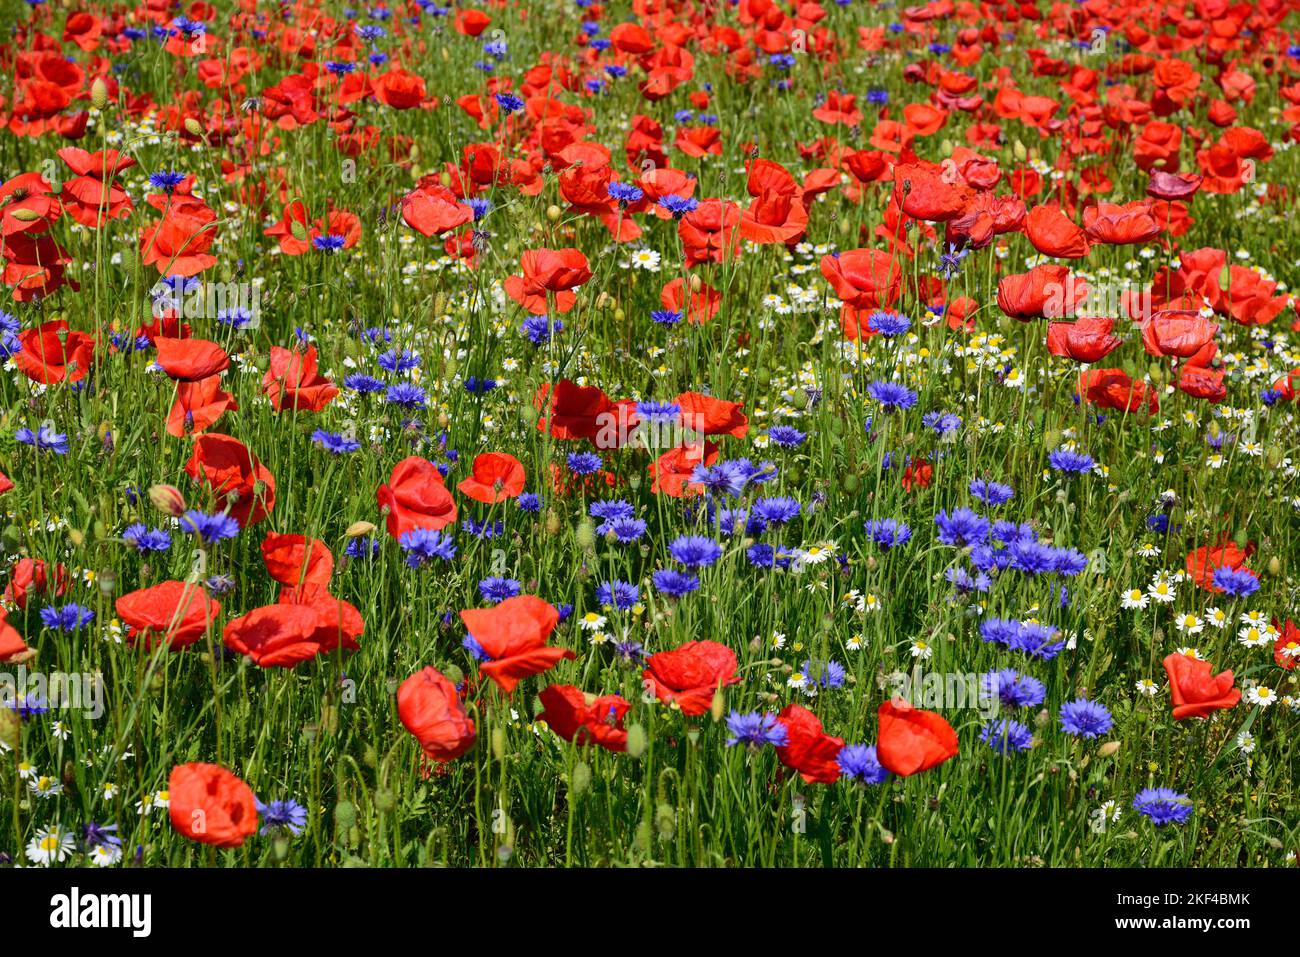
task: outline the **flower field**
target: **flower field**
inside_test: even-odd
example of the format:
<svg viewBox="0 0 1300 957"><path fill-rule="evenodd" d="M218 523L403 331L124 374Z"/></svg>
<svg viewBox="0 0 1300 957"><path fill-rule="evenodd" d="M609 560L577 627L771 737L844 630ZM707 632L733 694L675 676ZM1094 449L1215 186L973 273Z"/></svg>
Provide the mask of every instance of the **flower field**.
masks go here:
<svg viewBox="0 0 1300 957"><path fill-rule="evenodd" d="M911 6L855 0L404 0L387 4L4 0L0 65L0 867L1289 867L1300 850L1300 426L1300 2L937 1Z"/></svg>

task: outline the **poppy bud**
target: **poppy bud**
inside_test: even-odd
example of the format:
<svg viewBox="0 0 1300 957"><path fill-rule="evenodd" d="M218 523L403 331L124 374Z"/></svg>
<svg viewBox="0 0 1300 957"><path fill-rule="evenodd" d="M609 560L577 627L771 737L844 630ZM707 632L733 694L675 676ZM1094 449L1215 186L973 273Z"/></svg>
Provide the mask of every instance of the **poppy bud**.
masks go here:
<svg viewBox="0 0 1300 957"><path fill-rule="evenodd" d="M90 92L91 101L94 108L101 111L105 109L108 103L108 89L107 85L102 77L96 77L91 85Z"/></svg>
<svg viewBox="0 0 1300 957"><path fill-rule="evenodd" d="M1023 142L1018 139L1013 142L1012 152L1017 162L1023 163L1028 158L1028 152Z"/></svg>
<svg viewBox="0 0 1300 957"><path fill-rule="evenodd" d="M273 856L274 860L281 862L287 859L290 847L289 841L281 835L273 840Z"/></svg>
<svg viewBox="0 0 1300 957"><path fill-rule="evenodd" d="M549 221L553 223L558 221L561 217L562 213L560 209L557 205L552 204L547 207L546 216Z"/></svg>
<svg viewBox="0 0 1300 957"><path fill-rule="evenodd" d="M69 540L70 540L74 547L80 547L83 543L85 538L84 533L76 529L71 529L68 533Z"/></svg>
<svg viewBox="0 0 1300 957"><path fill-rule="evenodd" d="M721 720L725 712L725 699L722 691L720 688L714 693L711 704L711 715L712 719L715 723Z"/></svg>
<svg viewBox="0 0 1300 957"><path fill-rule="evenodd" d="M204 130L202 125L197 120L192 117L187 117L184 122L184 126L187 132L196 137L203 138L204 134Z"/></svg>
<svg viewBox="0 0 1300 957"><path fill-rule="evenodd" d="M547 516L545 529L547 534L554 536L560 533L562 525L560 517L557 512L551 511Z"/></svg>
<svg viewBox="0 0 1300 957"><path fill-rule="evenodd" d="M675 831L675 812L673 807L665 802L657 805L655 813L655 828L661 840L666 841L672 841Z"/></svg>
<svg viewBox="0 0 1300 957"><path fill-rule="evenodd" d="M0 543L3 543L7 551L17 551L21 543L21 531L16 525L10 524L0 534Z"/></svg>
<svg viewBox="0 0 1300 957"><path fill-rule="evenodd" d="M111 569L103 569L97 576L97 583L102 594L107 595L112 595L115 590L117 582L117 574L115 570Z"/></svg>
<svg viewBox="0 0 1300 957"><path fill-rule="evenodd" d="M591 768L586 762L580 761L573 766L569 784L571 793L575 796L580 795L586 791L590 784L591 778Z"/></svg>
<svg viewBox="0 0 1300 957"><path fill-rule="evenodd" d="M370 534L376 530L376 525L367 521L358 521L351 523L345 532L345 537L354 538Z"/></svg>
<svg viewBox="0 0 1300 957"><path fill-rule="evenodd" d="M334 811L334 820L336 831L344 832L356 824L356 810L355 805L348 801L341 801L336 804Z"/></svg>
<svg viewBox="0 0 1300 957"><path fill-rule="evenodd" d="M620 323L626 321L626 312L620 307L615 309L614 316L615 321Z"/></svg>
<svg viewBox="0 0 1300 957"><path fill-rule="evenodd" d="M26 208L22 208L12 211L9 215L14 219L20 222L33 222L41 218L40 214L34 210Z"/></svg>
<svg viewBox="0 0 1300 957"><path fill-rule="evenodd" d="M1279 467L1283 458L1283 454L1279 447L1273 446L1268 447L1266 457L1268 464L1271 469L1275 469Z"/></svg>
<svg viewBox="0 0 1300 957"><path fill-rule="evenodd" d="M634 724L627 727L626 753L634 759L639 759L646 750L647 740L644 728L639 724Z"/></svg>
<svg viewBox="0 0 1300 957"><path fill-rule="evenodd" d="M1115 754L1120 748L1120 741L1110 741L1103 744L1098 751L1099 756L1103 758L1108 758Z"/></svg>
<svg viewBox="0 0 1300 957"><path fill-rule="evenodd" d="M1056 430L1048 430L1045 434L1044 441L1047 448L1053 450L1057 449L1061 443L1061 433Z"/></svg>
<svg viewBox="0 0 1300 957"><path fill-rule="evenodd" d="M396 801L395 796L391 790L386 788L380 788L374 794L373 801L375 808L382 814L387 814L393 811L396 805Z"/></svg>
<svg viewBox="0 0 1300 957"><path fill-rule="evenodd" d="M1275 577L1280 575L1281 571L1281 562L1277 556L1271 556L1267 566L1268 573Z"/></svg>
<svg viewBox="0 0 1300 957"><path fill-rule="evenodd" d="M596 540L594 524L590 520L585 519L579 523L575 532L575 541L579 548L585 551L590 551L594 549Z"/></svg>
<svg viewBox="0 0 1300 957"><path fill-rule="evenodd" d="M491 746L493 754L499 761L504 760L506 749L506 738L504 728L497 727L492 729L491 738Z"/></svg>
<svg viewBox="0 0 1300 957"><path fill-rule="evenodd" d="M0 744L4 744L9 750L17 749L20 740L21 719L18 715L17 711L10 708L1 708L0 713Z"/></svg>
<svg viewBox="0 0 1300 957"><path fill-rule="evenodd" d="M188 509L180 491L173 486L162 484L157 484L150 487L148 494L151 503L160 511L173 517L179 517Z"/></svg>

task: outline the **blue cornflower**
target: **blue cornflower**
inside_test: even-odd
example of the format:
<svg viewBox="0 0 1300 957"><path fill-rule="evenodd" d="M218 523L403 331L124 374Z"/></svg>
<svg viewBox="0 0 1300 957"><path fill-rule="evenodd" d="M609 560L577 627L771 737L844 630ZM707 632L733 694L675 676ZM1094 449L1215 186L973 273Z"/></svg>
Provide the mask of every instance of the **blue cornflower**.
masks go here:
<svg viewBox="0 0 1300 957"><path fill-rule="evenodd" d="M967 488L972 496L983 503L991 507L997 507L1011 500L1014 496L1014 491L1011 486L993 481L981 479L973 479Z"/></svg>
<svg viewBox="0 0 1300 957"><path fill-rule="evenodd" d="M525 103L521 98L508 93L496 93L495 99L499 107L508 114L516 112L524 108Z"/></svg>
<svg viewBox="0 0 1300 957"><path fill-rule="evenodd" d="M879 546L888 549L906 544L913 535L909 525L896 519L889 518L879 520L872 520L865 523L865 528L869 538Z"/></svg>
<svg viewBox="0 0 1300 957"><path fill-rule="evenodd" d="M591 502L588 507L588 512L591 517L601 519L606 522L622 518L632 518L635 514L635 507L624 500L601 500ZM604 534L603 526L597 529L599 534Z"/></svg>
<svg viewBox="0 0 1300 957"><path fill-rule="evenodd" d="M419 366L421 362L421 355L406 349L390 349L377 356L377 363L388 372L395 374L399 374Z"/></svg>
<svg viewBox="0 0 1300 957"><path fill-rule="evenodd" d="M757 499L753 504L751 510L751 520L756 519L765 526L770 524L775 525L785 524L799 515L802 509L799 502L791 497L778 496Z"/></svg>
<svg viewBox="0 0 1300 957"><path fill-rule="evenodd" d="M637 641L627 640L615 643L614 648L615 656L621 661L635 665L643 663L646 657L643 644Z"/></svg>
<svg viewBox="0 0 1300 957"><path fill-rule="evenodd" d="M815 663L810 660L805 660L801 666L800 673L807 677L814 685L824 688L838 688L844 685L846 678L846 672L843 666L833 660Z"/></svg>
<svg viewBox="0 0 1300 957"><path fill-rule="evenodd" d="M1012 708L1031 707L1042 703L1046 696L1046 689L1042 682L1030 676L1023 675L1013 669L1005 669L987 672L982 678L982 690L987 698L997 697L1004 706Z"/></svg>
<svg viewBox="0 0 1300 957"><path fill-rule="evenodd" d="M1062 706L1060 710L1060 719L1063 729L1068 733L1090 739L1109 731L1113 724L1111 713L1102 705L1084 698L1080 698Z"/></svg>
<svg viewBox="0 0 1300 957"><path fill-rule="evenodd" d="M345 549L345 554L354 558L373 558L380 552L380 543L371 536L359 536L350 540Z"/></svg>
<svg viewBox="0 0 1300 957"><path fill-rule="evenodd" d="M694 197L684 197L673 194L669 194L660 198L658 204L670 213L676 219L680 219L696 209L700 203Z"/></svg>
<svg viewBox="0 0 1300 957"><path fill-rule="evenodd" d="M1019 632L1009 645L1012 650L1020 651L1032 657L1044 660L1050 660L1056 657L1065 646L1065 641L1054 641L1058 633L1056 627L1035 622L1021 624Z"/></svg>
<svg viewBox="0 0 1300 957"><path fill-rule="evenodd" d="M902 314L885 310L878 310L869 315L867 321L868 328L887 337L893 337L907 332L911 325L910 319Z"/></svg>
<svg viewBox="0 0 1300 957"><path fill-rule="evenodd" d="M980 636L984 641L1003 645L1009 647L1017 638L1022 627L1018 621L996 618L988 618L981 622L979 628Z"/></svg>
<svg viewBox="0 0 1300 957"><path fill-rule="evenodd" d="M709 466L701 464L695 466L690 479L691 483L703 485L707 491L714 495L728 495L736 497L741 494L748 480L748 470L736 462L722 462Z"/></svg>
<svg viewBox="0 0 1300 957"><path fill-rule="evenodd" d="M599 533L603 527L605 535L612 534L617 541L622 544L629 544L638 540L646 533L647 526L645 521L635 518L617 518L596 529Z"/></svg>
<svg viewBox="0 0 1300 957"><path fill-rule="evenodd" d="M589 452L569 453L566 460L569 469L575 474L581 476L591 475L601 468L602 460L599 455Z"/></svg>
<svg viewBox="0 0 1300 957"><path fill-rule="evenodd" d="M486 652L475 638L471 635L467 635L462 640L461 644L466 650L474 661L480 663L486 662L491 660L491 656Z"/></svg>
<svg viewBox="0 0 1300 957"><path fill-rule="evenodd" d="M384 390L387 386L382 380L364 373L352 373L345 377L343 382L344 388L363 394L368 394Z"/></svg>
<svg viewBox="0 0 1300 957"><path fill-rule="evenodd" d="M339 455L354 452L361 448L361 443L355 439L347 437L340 433L329 432L322 429L316 429L312 434L311 438L314 443L334 455Z"/></svg>
<svg viewBox="0 0 1300 957"><path fill-rule="evenodd" d="M922 416L922 425L933 430L937 434L941 436L958 431L962 425L962 421L960 417L952 413L939 411L932 411Z"/></svg>
<svg viewBox="0 0 1300 957"><path fill-rule="evenodd" d="M545 315L531 315L522 322L521 331L534 345L542 345L549 341L552 335L559 333L563 330L563 323L559 320L553 320Z"/></svg>
<svg viewBox="0 0 1300 957"><path fill-rule="evenodd" d="M879 761L876 745L852 744L843 747L837 757L837 763L843 775L864 785L874 785L882 783L888 778L889 773Z"/></svg>
<svg viewBox="0 0 1300 957"><path fill-rule="evenodd" d="M678 311L666 310L654 310L651 314L651 319L657 324L668 326L673 326L681 322L683 318L683 313Z"/></svg>
<svg viewBox="0 0 1300 957"><path fill-rule="evenodd" d="M885 105L889 103L890 95L888 91L882 88L873 88L867 91L866 98L868 102L874 105Z"/></svg>
<svg viewBox="0 0 1300 957"><path fill-rule="evenodd" d="M719 544L710 538L692 535L682 535L668 545L669 553L675 560L689 568L707 567L712 565L721 557L723 550Z"/></svg>
<svg viewBox="0 0 1300 957"><path fill-rule="evenodd" d="M1247 597L1259 590L1260 584L1258 578L1248 570L1244 569L1235 570L1228 566L1222 566L1214 570L1212 578L1213 587L1220 591L1236 597Z"/></svg>
<svg viewBox="0 0 1300 957"><path fill-rule="evenodd" d="M992 582L989 576L982 571L973 576L964 568L955 565L946 570L945 577L959 594L969 594L975 592L986 593L990 590Z"/></svg>
<svg viewBox="0 0 1300 957"><path fill-rule="evenodd" d="M520 494L516 500L517 505L519 509L526 512L535 513L540 511L541 503L539 496L534 493L529 493L525 492Z"/></svg>
<svg viewBox="0 0 1300 957"><path fill-rule="evenodd" d="M1057 559L1056 550L1050 546L1044 545L1035 540L1019 539L1008 544L1007 550L1011 558L1011 567L1028 574L1044 574L1054 571Z"/></svg>
<svg viewBox="0 0 1300 957"><path fill-rule="evenodd" d="M636 585L626 582L616 580L599 584L596 590L597 601L604 607L612 607L618 610L627 610L637 604L640 599L640 590Z"/></svg>
<svg viewBox="0 0 1300 957"><path fill-rule="evenodd" d="M679 403L647 401L635 403L635 411L638 417L649 422L659 424L667 424L676 422L680 418L681 408Z"/></svg>
<svg viewBox="0 0 1300 957"><path fill-rule="evenodd" d="M43 425L36 431L26 428L18 429L15 434L15 439L20 443L34 447L38 450L51 450L60 455L66 455L70 451L66 433L57 433L51 426Z"/></svg>
<svg viewBox="0 0 1300 957"><path fill-rule="evenodd" d="M967 508L956 508L950 514L946 511L941 511L935 516L934 520L939 530L938 539L940 543L959 547L982 544L986 541L991 526L988 519Z"/></svg>
<svg viewBox="0 0 1300 957"><path fill-rule="evenodd" d="M387 386L385 393L385 401L403 408L413 409L426 407L427 401L427 393L423 388L413 383L405 382Z"/></svg>
<svg viewBox="0 0 1300 957"><path fill-rule="evenodd" d="M786 745L788 738L788 731L784 724L772 713L755 713L743 714L733 710L727 717L727 728L731 735L726 742L727 747L743 744L756 749L768 744L779 747Z"/></svg>
<svg viewBox="0 0 1300 957"><path fill-rule="evenodd" d="M499 383L495 379L486 378L481 380L476 377L472 376L463 381L463 387L470 395L482 395L497 388Z"/></svg>
<svg viewBox="0 0 1300 957"><path fill-rule="evenodd" d="M522 593L522 582L507 578L494 576L483 579L478 585L479 591L484 600L496 604L510 598L516 597Z"/></svg>
<svg viewBox="0 0 1300 957"><path fill-rule="evenodd" d="M901 384L885 381L875 381L868 385L867 390L870 395L886 409L908 409L916 404L918 397L916 393Z"/></svg>
<svg viewBox="0 0 1300 957"><path fill-rule="evenodd" d="M663 569L655 571L652 575L652 581L656 589L661 593L673 598L679 598L698 589L700 585L700 580L697 576L671 569Z"/></svg>
<svg viewBox="0 0 1300 957"><path fill-rule="evenodd" d="M45 627L70 632L75 631L91 622L95 617L94 611L76 603L69 603L61 607L49 606L41 609L40 617Z"/></svg>
<svg viewBox="0 0 1300 957"><path fill-rule="evenodd" d="M792 448L802 444L808 435L791 426L779 425L768 429L768 436L771 441L780 446Z"/></svg>
<svg viewBox="0 0 1300 957"><path fill-rule="evenodd" d="M287 831L296 836L301 833L306 824L307 818L307 809L292 799L281 799L266 803L256 800L256 807L262 821L262 826L259 833L263 835Z"/></svg>
<svg viewBox="0 0 1300 957"><path fill-rule="evenodd" d="M492 539L504 533L504 520L498 520L494 521L484 520L479 521L470 516L461 523L461 529L469 535L482 539Z"/></svg>
<svg viewBox="0 0 1300 957"><path fill-rule="evenodd" d="M644 196L644 191L632 184L615 181L608 183L607 189L609 196L616 201L623 207L641 200Z"/></svg>
<svg viewBox="0 0 1300 957"><path fill-rule="evenodd" d="M184 531L199 535L205 543L213 543L236 537L240 531L239 522L225 513L209 514L196 510L188 510L179 519L180 526Z"/></svg>
<svg viewBox="0 0 1300 957"><path fill-rule="evenodd" d="M1068 548L1056 548L1054 552L1054 571L1058 574L1071 577L1079 574L1087 568L1088 560L1084 554L1076 549Z"/></svg>
<svg viewBox="0 0 1300 957"><path fill-rule="evenodd" d="M420 528L403 533L399 538L399 545L406 554L406 562L410 568L418 568L436 558L448 561L454 557L456 550L453 540L439 531L425 528Z"/></svg>
<svg viewBox="0 0 1300 957"><path fill-rule="evenodd" d="M984 727L979 736L981 740L1000 753L1007 754L1013 751L1024 751L1030 748L1032 741L1032 734L1026 726L1012 719L1003 719L991 722Z"/></svg>
<svg viewBox="0 0 1300 957"><path fill-rule="evenodd" d="M176 187L180 185L186 177L184 173L172 171L161 171L149 175L149 182L152 187L162 192L170 195Z"/></svg>
<svg viewBox="0 0 1300 957"><path fill-rule="evenodd" d="M1183 794L1169 788L1160 787L1144 789L1135 796L1133 807L1140 813L1147 817L1158 827L1171 823L1183 824L1194 812L1194 805L1188 795Z"/></svg>
<svg viewBox="0 0 1300 957"><path fill-rule="evenodd" d="M150 529L142 523L134 523L126 528L122 535L123 540L131 547L142 553L155 552L165 552L170 546L171 542L169 534L163 529Z"/></svg>
<svg viewBox="0 0 1300 957"><path fill-rule="evenodd" d="M1053 451L1049 456L1049 464L1053 469L1068 474L1084 474L1093 470L1095 463L1092 458L1084 454L1063 448Z"/></svg>
<svg viewBox="0 0 1300 957"><path fill-rule="evenodd" d="M312 243L315 249L328 253L333 253L343 248L347 238L338 234L329 233L317 236L313 238Z"/></svg>

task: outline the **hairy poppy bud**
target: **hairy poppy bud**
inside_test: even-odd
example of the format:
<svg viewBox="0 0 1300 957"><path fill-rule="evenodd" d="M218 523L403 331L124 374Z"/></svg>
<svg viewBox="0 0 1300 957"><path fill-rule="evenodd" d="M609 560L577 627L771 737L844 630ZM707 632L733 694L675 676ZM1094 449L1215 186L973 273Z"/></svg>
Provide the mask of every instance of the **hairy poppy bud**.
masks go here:
<svg viewBox="0 0 1300 957"><path fill-rule="evenodd" d="M356 807L349 801L341 801L336 804L334 811L334 820L336 831L345 832L356 824Z"/></svg>
<svg viewBox="0 0 1300 957"><path fill-rule="evenodd" d="M376 525L367 521L358 521L351 523L345 532L345 537L354 538L370 534L376 530Z"/></svg>
<svg viewBox="0 0 1300 957"><path fill-rule="evenodd" d="M373 802L376 809L382 814L387 814L393 811L396 805L396 800L395 796L391 790L386 788L379 788L374 795Z"/></svg>
<svg viewBox="0 0 1300 957"><path fill-rule="evenodd" d="M150 487L148 494L151 503L160 511L174 517L179 517L186 511L187 507L181 492L172 485L157 484Z"/></svg>
<svg viewBox="0 0 1300 957"><path fill-rule="evenodd" d="M202 125L197 120L192 117L187 117L184 122L184 126L187 132L193 136L202 138L204 135L204 130Z"/></svg>
<svg viewBox="0 0 1300 957"><path fill-rule="evenodd" d="M1100 757L1105 758L1110 757L1116 753L1120 747L1120 741L1110 741L1105 743L1097 750Z"/></svg>
<svg viewBox="0 0 1300 957"><path fill-rule="evenodd" d="M591 779L591 768L585 761L579 761L574 766L570 776L570 790L574 796L580 795L588 789Z"/></svg>
<svg viewBox="0 0 1300 957"><path fill-rule="evenodd" d="M33 222L41 218L40 214L34 210L25 208L21 208L8 213L12 218L20 222Z"/></svg>
<svg viewBox="0 0 1300 957"><path fill-rule="evenodd" d="M105 109L108 103L108 89L107 85L102 77L98 77L91 83L90 94L91 101L94 108L101 111Z"/></svg>
<svg viewBox="0 0 1300 957"><path fill-rule="evenodd" d="M547 207L546 214L547 219L552 223L556 222L561 218L562 212L557 205L552 204Z"/></svg>
<svg viewBox="0 0 1300 957"><path fill-rule="evenodd" d="M575 540L579 548L585 551L590 551L594 549L596 541L595 528L593 523L589 519L585 519L579 523L575 532Z"/></svg>
<svg viewBox="0 0 1300 957"><path fill-rule="evenodd" d="M639 724L634 724L627 727L626 753L634 759L639 759L645 752L647 745L647 738L644 728Z"/></svg>

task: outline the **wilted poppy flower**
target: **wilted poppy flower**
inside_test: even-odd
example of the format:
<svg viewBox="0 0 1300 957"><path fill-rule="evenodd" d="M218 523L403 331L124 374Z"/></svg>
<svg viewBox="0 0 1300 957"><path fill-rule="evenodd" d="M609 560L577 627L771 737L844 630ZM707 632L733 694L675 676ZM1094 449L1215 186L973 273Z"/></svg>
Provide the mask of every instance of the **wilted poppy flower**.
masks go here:
<svg viewBox="0 0 1300 957"><path fill-rule="evenodd" d="M178 339L159 336L153 341L157 351L156 362L170 378L184 382L192 382L216 376L230 366L230 357L217 343L206 340L191 338Z"/></svg>
<svg viewBox="0 0 1300 957"><path fill-rule="evenodd" d="M610 751L625 752L627 745L627 734L622 721L632 705L618 694L597 696L585 693L575 686L551 684L539 696L544 709L537 717L564 739L582 745L596 744Z"/></svg>
<svg viewBox="0 0 1300 957"><path fill-rule="evenodd" d="M686 716L699 716L710 709L714 696L719 689L740 682L735 653L725 645L709 640L689 641L672 650L657 653L648 657L643 675L643 685L665 704L676 704Z"/></svg>
<svg viewBox="0 0 1300 957"><path fill-rule="evenodd" d="M260 667L291 667L311 659L321 652L321 646L316 637L317 617L315 610L303 605L284 603L259 607L227 623L223 637L226 645L240 654L248 656Z"/></svg>
<svg viewBox="0 0 1300 957"><path fill-rule="evenodd" d="M534 595L519 595L507 599L490 608L461 610L460 616L468 631L489 659L480 665L480 671L488 676L508 695L523 678L549 670L562 660L577 658L571 649L545 646L559 619L559 613L551 604Z"/></svg>
<svg viewBox="0 0 1300 957"><path fill-rule="evenodd" d="M433 667L426 667L405 680L397 690L397 705L399 717L405 727L416 739L425 755L431 760L438 762L449 762L463 755L473 747L476 739L475 723L468 715L452 682Z"/></svg>
<svg viewBox="0 0 1300 957"><path fill-rule="evenodd" d="M319 539L309 539L301 535L268 533L261 543L261 553L268 572L275 581L290 587L313 586L328 586L334 566L334 559L327 545Z"/></svg>
<svg viewBox="0 0 1300 957"><path fill-rule="evenodd" d="M471 477L463 480L457 485L458 490L468 497L486 504L492 504L519 496L525 488L525 471L523 465L514 456L501 452L490 452L476 456L473 464Z"/></svg>
<svg viewBox="0 0 1300 957"><path fill-rule="evenodd" d="M439 530L456 521L457 508L440 472L432 462L419 456L410 456L397 464L390 475L389 482L380 486L376 493L378 506L387 512L386 524L389 534L395 538L415 529Z"/></svg>
<svg viewBox="0 0 1300 957"><path fill-rule="evenodd" d="M95 339L88 334L71 330L66 320L59 319L45 322L38 326L24 330L17 336L21 349L11 356L18 368L32 380L43 385L62 381L77 382L83 380L90 370L94 359Z"/></svg>
<svg viewBox="0 0 1300 957"><path fill-rule="evenodd" d="M844 739L824 733L820 720L815 714L797 703L792 703L779 713L777 719L787 732L785 745L776 747L777 757L783 765L797 771L806 783L831 784L838 780L842 772L837 758L844 746Z"/></svg>
<svg viewBox="0 0 1300 957"><path fill-rule="evenodd" d="M956 733L944 718L936 713L914 708L903 702L886 701L878 709L879 731L877 754L881 764L890 771L901 776L906 776L924 771L948 760L958 754L958 741Z"/></svg>
<svg viewBox="0 0 1300 957"><path fill-rule="evenodd" d="M272 474L238 439L223 435L201 435L195 437L193 452L185 470L194 480L202 480L211 487L220 507L229 510L229 514L244 528L261 521L273 508L275 501L275 482Z"/></svg>
<svg viewBox="0 0 1300 957"><path fill-rule="evenodd" d="M203 638L220 613L220 604L214 599L209 598L202 586L193 582L170 580L120 596L115 603L116 614L128 627L127 641L151 649L164 641L173 652L189 646Z"/></svg>
<svg viewBox="0 0 1300 957"><path fill-rule="evenodd" d="M272 346L270 350L269 366L262 379L262 389L278 412L293 409L320 412L339 392L330 379L317 372L317 354L314 346L309 346L305 352Z"/></svg>
<svg viewBox="0 0 1300 957"><path fill-rule="evenodd" d="M586 256L576 248L554 249L543 248L524 252L521 257L522 275L513 275L506 278L503 286L508 296L533 314L546 314L551 311L565 313L571 310L576 302L576 294L571 290L589 281L592 275ZM548 294L553 298L548 301Z"/></svg>
<svg viewBox="0 0 1300 957"><path fill-rule="evenodd" d="M174 767L169 777L169 816L174 829L189 839L222 848L238 848L257 831L258 813L253 792L243 781L226 769L214 764L190 763Z"/></svg>
<svg viewBox="0 0 1300 957"><path fill-rule="evenodd" d="M1215 710L1230 709L1240 701L1241 691L1233 687L1234 679L1232 669L1213 676L1211 663L1184 654L1172 653L1163 659L1163 665L1169 679L1174 719L1181 720L1192 717L1206 718Z"/></svg>

